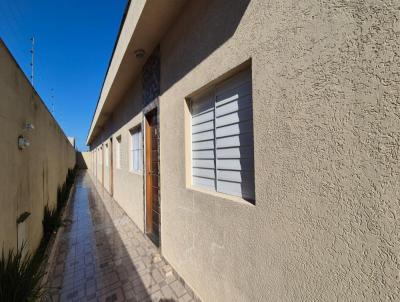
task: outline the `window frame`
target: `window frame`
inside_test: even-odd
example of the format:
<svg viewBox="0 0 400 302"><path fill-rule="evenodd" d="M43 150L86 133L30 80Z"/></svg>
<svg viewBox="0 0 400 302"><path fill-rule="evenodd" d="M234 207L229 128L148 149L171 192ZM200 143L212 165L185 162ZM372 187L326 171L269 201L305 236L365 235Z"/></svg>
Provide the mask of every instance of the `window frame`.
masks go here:
<svg viewBox="0 0 400 302"><path fill-rule="evenodd" d="M121 150L122 136L120 135L116 137L116 148L115 152L116 158L115 157L116 165L116 169L120 170L122 169L121 162Z"/></svg>
<svg viewBox="0 0 400 302"><path fill-rule="evenodd" d="M217 150L219 149L216 144L217 136L216 132L217 128L216 122L218 117L216 114L217 102L217 94L220 88L226 85L230 85L229 82L235 83L235 77L240 80L240 74L248 72L249 76L251 99L251 108L254 108L253 87L253 82L251 69L251 65L246 68L242 68L236 72L229 72L229 75L221 76L220 80L216 80L200 89L196 92L185 98L186 101L185 112L186 138L185 150L186 156L186 181L187 187L193 190L236 201L245 202L246 204L255 205L256 194L255 185L255 170L254 166L255 162L254 151L254 127L251 132L252 144L252 155L250 159L253 165L252 175L253 179L246 183L251 190L246 193L242 191L239 195L235 195L234 192L230 193L223 192L218 189L218 178L219 171L223 171L224 169L219 168L217 164ZM214 187L203 186L198 184L194 184L194 176L193 172L194 166L193 151L193 139L192 120L193 114L192 107L194 102L198 101L207 94L211 95L214 113L214 116L212 120L214 124L214 144L213 148L214 156L214 180L215 184ZM254 126L254 111L252 111L251 122ZM239 170L245 175L246 170ZM242 123L247 122L247 120L237 122ZM243 145L243 149L247 147L247 145ZM243 181L237 183L243 184ZM239 84L238 88L243 84ZM251 192L249 197L249 192Z"/></svg>
<svg viewBox="0 0 400 302"><path fill-rule="evenodd" d="M129 130L130 137L129 141L129 171L132 173L138 174L142 174L143 172L143 138L142 125L140 124ZM139 136L138 141L138 145L137 148L134 144L134 136L136 134ZM135 152L138 156L137 161L138 165L135 169Z"/></svg>
<svg viewBox="0 0 400 302"><path fill-rule="evenodd" d="M99 163L102 167L103 165L103 148L104 147L100 146L99 151Z"/></svg>
<svg viewBox="0 0 400 302"><path fill-rule="evenodd" d="M104 155L105 167L109 167L109 147L108 143L105 143L104 151Z"/></svg>

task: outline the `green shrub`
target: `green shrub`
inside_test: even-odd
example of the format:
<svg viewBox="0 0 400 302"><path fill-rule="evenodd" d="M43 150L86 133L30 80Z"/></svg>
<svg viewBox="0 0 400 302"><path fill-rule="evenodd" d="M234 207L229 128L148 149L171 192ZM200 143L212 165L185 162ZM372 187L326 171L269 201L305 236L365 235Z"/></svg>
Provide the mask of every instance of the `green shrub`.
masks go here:
<svg viewBox="0 0 400 302"><path fill-rule="evenodd" d="M62 194L61 189L59 186L57 189L57 196L56 205L57 211L60 211L62 208L61 202L62 198Z"/></svg>
<svg viewBox="0 0 400 302"><path fill-rule="evenodd" d="M68 196L68 193L66 183L65 183L58 189L59 193L57 199L57 209L59 213L62 209L63 209L66 204Z"/></svg>
<svg viewBox="0 0 400 302"><path fill-rule="evenodd" d="M15 252L10 250L6 258L3 248L0 263L0 301L14 302L36 301L40 299L45 293L44 289L41 284L41 280L44 274L43 270L41 268L39 263L28 254L23 257L23 251L25 247L24 243L21 248Z"/></svg>
<svg viewBox="0 0 400 302"><path fill-rule="evenodd" d="M65 183L60 187L58 187L57 192L57 197L56 208L51 210L47 205L44 209L44 217L42 222L43 226L43 230L44 236L43 240L45 241L43 245L46 246L48 241L50 238L52 233L57 230L60 225L61 225L61 221L62 211L66 204L68 200L69 194L74 182L77 170L75 166L73 169L68 169Z"/></svg>
<svg viewBox="0 0 400 302"><path fill-rule="evenodd" d="M0 302L32 302L43 298L46 292L41 283L41 280L44 275L43 267L41 265L45 259L45 254L47 246L52 234L60 227L61 223L62 210L65 206L75 179L77 168L69 169L67 174L65 183L57 189L57 201L55 209L50 209L47 205L44 209L44 216L42 221L43 229L43 237L38 248L33 256L29 254L23 257L23 251L25 248L25 243L18 251L10 250L6 256L3 249L0 261Z"/></svg>
<svg viewBox="0 0 400 302"><path fill-rule="evenodd" d="M68 169L66 180L66 188L69 189L72 187L74 180L76 172L76 171L75 167L74 169Z"/></svg>
<svg viewBox="0 0 400 302"><path fill-rule="evenodd" d="M61 224L61 217L60 213L57 208L53 209L51 209L46 205L44 209L44 215L42 223L43 227L43 235L47 240L50 239L51 235L54 231L58 229L58 228Z"/></svg>

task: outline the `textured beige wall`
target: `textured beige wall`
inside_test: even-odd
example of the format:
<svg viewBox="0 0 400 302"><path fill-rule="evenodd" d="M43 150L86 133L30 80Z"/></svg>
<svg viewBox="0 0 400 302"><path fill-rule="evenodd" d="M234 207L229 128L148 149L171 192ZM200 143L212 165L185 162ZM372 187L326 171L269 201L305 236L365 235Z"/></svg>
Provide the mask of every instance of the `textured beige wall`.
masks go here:
<svg viewBox="0 0 400 302"><path fill-rule="evenodd" d="M161 43L162 73L161 120L161 168L162 254L205 301L400 301L400 267L399 216L400 186L399 147L400 127L399 74L400 10L394 1L234 1L190 1ZM250 58L252 62L254 111L256 206L188 189L185 185L184 137L184 100L186 96Z"/></svg>
<svg viewBox="0 0 400 302"><path fill-rule="evenodd" d="M204 301L363 301L400 300L399 257L400 250L398 213L400 197L399 136L400 132L399 71L400 14L396 3L388 1L345 2L340 0L326 1L203 0L189 2L161 42L162 92L160 99L161 167L161 247L163 255ZM256 180L256 205L190 189L186 186L185 137L185 98L250 59L252 65ZM117 135L122 135L122 169L114 172L114 196L143 231L143 178L128 171L128 146L129 129L141 122L141 82L139 78L92 146L98 146L112 135L115 143ZM97 165L98 175L101 180L101 166Z"/></svg>
<svg viewBox="0 0 400 302"><path fill-rule="evenodd" d="M111 118L100 135L93 143L92 148L96 148L109 142L109 138L113 137L114 175L114 183L113 197L121 206L142 231L144 231L144 203L143 180L143 173L130 172L129 163L130 129L142 124L143 116L141 112L142 106L142 97L141 82L139 79L126 94L118 107L114 111ZM121 138L121 169L117 169L116 164L116 142L119 135ZM105 188L110 191L109 181L110 167L104 166L104 172ZM101 176L102 166L98 164L97 180L101 181Z"/></svg>
<svg viewBox="0 0 400 302"><path fill-rule="evenodd" d="M42 236L42 224L44 205L56 206L57 187L64 184L68 168L73 168L75 161L75 151L57 123L53 118L22 72L0 39L0 155L0 243L5 249L17 247L17 230L16 219L25 211L32 213L26 221L25 230L25 238L31 251L37 247ZM17 146L17 137L22 134L29 140L30 146L23 150L19 150ZM36 129L29 131L23 130L25 122L31 122Z"/></svg>

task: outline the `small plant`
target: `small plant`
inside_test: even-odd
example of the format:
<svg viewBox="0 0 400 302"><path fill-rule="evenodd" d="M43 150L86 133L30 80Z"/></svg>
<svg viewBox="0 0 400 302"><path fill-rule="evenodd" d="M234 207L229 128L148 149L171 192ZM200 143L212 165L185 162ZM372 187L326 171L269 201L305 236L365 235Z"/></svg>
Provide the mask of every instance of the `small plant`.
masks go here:
<svg viewBox="0 0 400 302"><path fill-rule="evenodd" d="M65 182L61 187L58 188L57 195L57 210L59 213L63 209L66 204L68 196L67 188Z"/></svg>
<svg viewBox="0 0 400 302"><path fill-rule="evenodd" d="M67 202L71 188L72 188L77 170L76 167L73 169L69 169L67 175L65 183L57 191L57 199L56 208L50 209L47 205L44 209L44 216L42 221L43 229L43 237L38 248L32 257L28 252L24 257L25 244L15 252L14 250L10 250L6 256L3 248L0 260L0 302L31 302L39 300L45 296L46 292L41 282L44 272L42 264L46 257L46 252L47 246L52 234L60 227L61 221L62 211Z"/></svg>
<svg viewBox="0 0 400 302"><path fill-rule="evenodd" d="M61 201L62 199L62 191L61 187L58 187L57 190L57 198L56 203L57 201L56 205L57 211L61 211L62 207Z"/></svg>
<svg viewBox="0 0 400 302"><path fill-rule="evenodd" d="M12 250L9 251L6 258L3 248L0 263L0 301L19 302L27 302L36 301L43 297L45 293L43 286L42 288L41 280L44 274L39 262L31 257L29 253L24 256L25 243L21 248L16 251Z"/></svg>
<svg viewBox="0 0 400 302"><path fill-rule="evenodd" d="M65 183L60 187L58 187L57 192L57 200L55 209L50 209L47 205L44 209L44 217L42 222L44 235L42 241L41 246L45 247L50 239L51 235L55 231L60 227L62 222L61 219L62 215L62 211L66 204L67 203L70 191L73 185L77 169L76 167L68 170Z"/></svg>
<svg viewBox="0 0 400 302"><path fill-rule="evenodd" d="M43 235L47 240L50 239L51 235L54 231L58 229L58 228L61 224L61 216L57 208L53 209L51 209L46 205L44 209L44 215L42 223L43 227Z"/></svg>
<svg viewBox="0 0 400 302"><path fill-rule="evenodd" d="M66 179L66 185L67 189L70 189L72 187L75 177L76 171L76 167L72 169L68 169L68 171Z"/></svg>

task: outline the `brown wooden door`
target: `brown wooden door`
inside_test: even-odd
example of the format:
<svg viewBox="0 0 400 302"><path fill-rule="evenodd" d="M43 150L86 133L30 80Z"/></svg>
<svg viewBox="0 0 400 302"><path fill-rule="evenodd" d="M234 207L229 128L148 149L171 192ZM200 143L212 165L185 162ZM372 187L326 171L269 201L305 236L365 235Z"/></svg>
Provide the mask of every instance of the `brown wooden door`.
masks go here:
<svg viewBox="0 0 400 302"><path fill-rule="evenodd" d="M146 114L145 125L145 139L146 161L146 232L150 239L158 246L160 246L160 210L159 187L159 153L158 155L159 133L157 111L154 110L147 115Z"/></svg>
<svg viewBox="0 0 400 302"><path fill-rule="evenodd" d="M110 153L109 157L110 155L109 175L110 179L109 177L110 184L109 182L110 190L110 195L113 196L113 141L111 137L110 139L110 145L109 147Z"/></svg>

